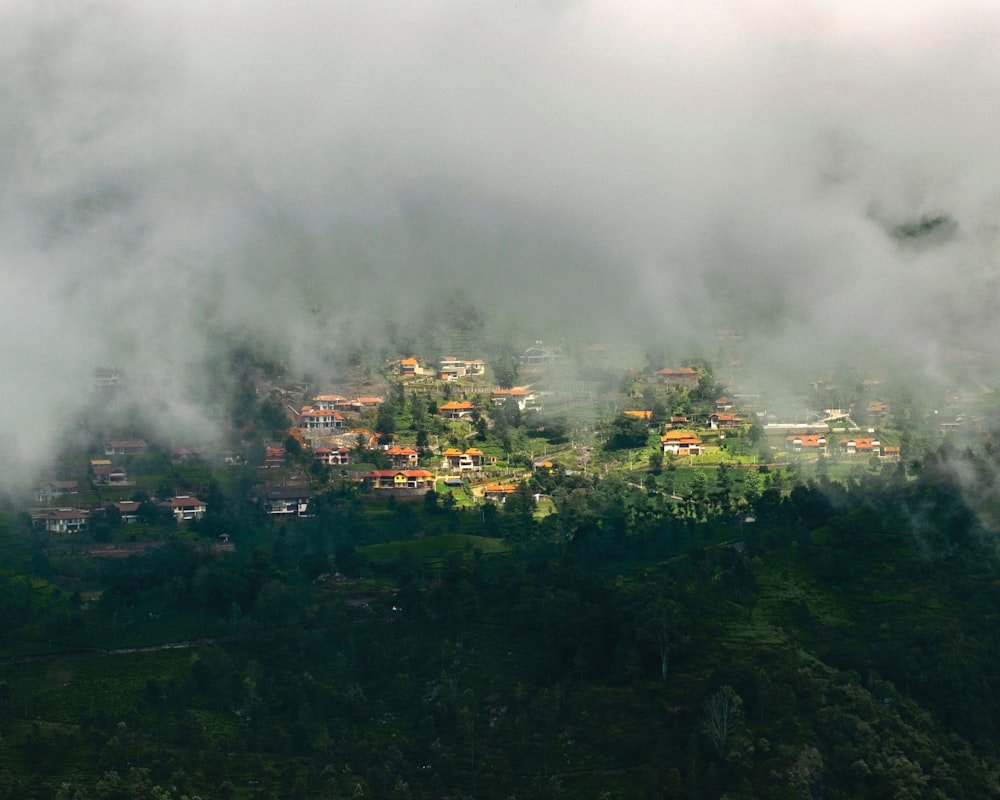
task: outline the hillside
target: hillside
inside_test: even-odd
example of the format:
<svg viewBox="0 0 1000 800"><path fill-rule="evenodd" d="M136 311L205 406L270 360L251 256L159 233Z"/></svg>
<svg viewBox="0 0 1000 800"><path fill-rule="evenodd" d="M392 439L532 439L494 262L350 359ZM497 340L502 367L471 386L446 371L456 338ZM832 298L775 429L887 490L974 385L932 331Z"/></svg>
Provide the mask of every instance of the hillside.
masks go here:
<svg viewBox="0 0 1000 800"><path fill-rule="evenodd" d="M449 510L434 502L376 504L344 486L313 517L284 523L248 516L235 530L236 550L213 554L200 537L161 530L158 545L126 559L101 559L26 533L17 517L4 521L3 625L5 649L0 667L3 797L513 797L984 797L997 793L995 637L998 615L994 532L982 526L943 461L912 481L891 469L846 483L798 484L760 498L753 523L652 512L657 496L611 481L575 484L579 507L536 519L528 508Z"/></svg>

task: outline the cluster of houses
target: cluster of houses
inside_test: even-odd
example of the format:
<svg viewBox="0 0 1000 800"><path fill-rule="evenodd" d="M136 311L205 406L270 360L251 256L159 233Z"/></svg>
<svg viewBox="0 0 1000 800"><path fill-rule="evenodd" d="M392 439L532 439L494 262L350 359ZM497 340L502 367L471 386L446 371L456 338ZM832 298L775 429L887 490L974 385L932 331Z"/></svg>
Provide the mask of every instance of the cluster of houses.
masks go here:
<svg viewBox="0 0 1000 800"><path fill-rule="evenodd" d="M73 507L59 507L35 510L31 515L34 524L51 533L71 533L87 530L93 511L89 509ZM178 523L188 522L202 518L208 509L206 503L196 497L187 495L177 495L160 501L153 501L157 507L170 513ZM142 502L129 500L113 502L100 509L100 513L106 513L107 507L115 507L123 523L129 524L139 521Z"/></svg>
<svg viewBox="0 0 1000 800"><path fill-rule="evenodd" d="M540 408L537 393L527 386L509 388L495 388L490 391L489 403L494 407L503 407L509 402L513 402L519 411L523 411ZM476 403L468 399L452 400L442 404L438 408L439 414L446 419L455 420L469 419L480 408Z"/></svg>
<svg viewBox="0 0 1000 800"><path fill-rule="evenodd" d="M352 416L380 406L381 397L345 397L334 393L314 396L308 404L288 409L294 424L290 434L311 448L313 463L347 468L357 447L375 448L376 434L351 427ZM434 488L439 477L448 485L460 485L469 477L481 482L486 467L496 462L477 447L443 449L436 467L421 468L421 452L413 446L393 444L383 450L391 467L350 475L378 493L391 492L400 497L421 495ZM746 414L754 413L743 395L736 398L718 397L708 415L697 422L680 413L667 420L659 442L663 453L678 457L703 454L705 432L741 428L750 420L736 412L737 406ZM38 525L55 534L86 530L92 514L101 510L72 507L81 489L75 480L51 480L36 489L35 498L41 507L32 514ZM148 444L139 438L105 441L103 458L93 458L87 475L94 489L131 487L134 483L122 462L147 452ZM448 400L437 407L442 419L469 420L487 403L494 408L514 405L521 411L540 408L538 394L528 385L509 388L492 388L488 394ZM425 367L413 356L390 363L391 370L404 379L427 375L445 383L484 375L487 367L481 359L442 358ZM262 512L278 517L308 517L312 499L309 486L264 486L255 500ZM771 437L784 435L789 454L829 454L829 426L818 424L765 425ZM884 445L875 435L840 437L838 452L846 456L899 459L901 448ZM194 495L179 495L151 501L181 524L202 518L207 505ZM671 391L698 388L703 373L689 366L659 369L654 377ZM563 355L558 349L546 348L540 342L523 352L519 363L527 371L557 362ZM261 470L277 470L286 466L286 449L278 444L265 448ZM142 503L133 500L111 502L124 523L139 521ZM518 488L512 484L486 484L482 492L485 499L501 503ZM859 411L869 423L880 420L890 409L884 402L872 401ZM651 424L654 416L650 409L633 409L623 412ZM117 384L118 374L110 371L99 376L102 386ZM174 460L183 460L187 452L173 451ZM543 462L545 468L552 469L552 462Z"/></svg>
<svg viewBox="0 0 1000 800"><path fill-rule="evenodd" d="M827 434L831 426L825 422L787 424L777 423L766 425L765 430L771 434L785 433L786 452L800 454L829 455ZM677 456L698 455L703 452L704 442L694 430L695 422L686 415L674 415L665 425L666 431L660 438L663 453ZM849 436L839 439L839 454L846 456L876 456L889 460L900 459L901 447L885 445L875 436ZM723 431L742 427L749 419L733 412L734 401L724 395L715 401L713 411L705 418L703 429ZM676 386L697 385L698 373L690 368L660 370L657 374L663 380ZM867 420L881 419L889 410L889 405L880 401L868 402L865 412ZM652 421L652 412L648 410L626 410L624 414L648 421ZM849 413L831 409L828 413L828 419L849 419Z"/></svg>
<svg viewBox="0 0 1000 800"><path fill-rule="evenodd" d="M844 437L839 440L840 453L847 456L876 456L888 459L898 459L901 454L901 447L895 446L883 445L877 437ZM826 436L822 434L802 434L786 436L787 448L789 452L796 453L828 454L828 441Z"/></svg>

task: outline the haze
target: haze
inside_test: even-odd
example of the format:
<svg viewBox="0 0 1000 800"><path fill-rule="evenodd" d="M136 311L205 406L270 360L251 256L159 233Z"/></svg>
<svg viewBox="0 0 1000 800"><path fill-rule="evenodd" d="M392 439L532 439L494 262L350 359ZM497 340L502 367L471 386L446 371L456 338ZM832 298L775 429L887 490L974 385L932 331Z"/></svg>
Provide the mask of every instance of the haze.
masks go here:
<svg viewBox="0 0 1000 800"><path fill-rule="evenodd" d="M915 383L946 370L955 353L972 349L996 358L998 162L993 136L1000 127L997 42L1000 12L992 3L819 3L638 3L536 2L260 2L225 3L7 2L0 11L0 167L5 178L0 210L0 255L9 302L2 318L5 402L0 407L0 438L7 485L29 480L84 410L93 370L107 364L123 370L155 429L210 436L214 416L203 402L220 376L208 369L222 339L275 342L299 370L328 370L330 353L388 342L387 331L473 302L491 326L540 334L563 326L596 340L695 349L719 327L742 327L763 370L802 378L831 358L876 350L912 367ZM946 218L946 234L901 241L894 230Z"/></svg>

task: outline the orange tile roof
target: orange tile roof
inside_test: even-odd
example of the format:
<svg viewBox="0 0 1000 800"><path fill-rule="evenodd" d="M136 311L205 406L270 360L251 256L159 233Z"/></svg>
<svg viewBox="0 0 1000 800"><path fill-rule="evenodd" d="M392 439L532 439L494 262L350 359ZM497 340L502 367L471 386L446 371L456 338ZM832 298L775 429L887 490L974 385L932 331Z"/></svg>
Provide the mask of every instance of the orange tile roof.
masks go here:
<svg viewBox="0 0 1000 800"><path fill-rule="evenodd" d="M880 446L880 441L876 438L866 438L841 439L841 445L849 447L852 442L857 450L869 450L876 446Z"/></svg>
<svg viewBox="0 0 1000 800"><path fill-rule="evenodd" d="M661 442L668 442L679 441L677 442L690 441L700 443L701 441L694 432L680 431L667 431L661 438Z"/></svg>
<svg viewBox="0 0 1000 800"><path fill-rule="evenodd" d="M434 473L426 470L418 469L384 469L380 470L374 470L366 473L366 477L386 477L398 475L403 475L407 477L421 477L426 478L433 477Z"/></svg>
<svg viewBox="0 0 1000 800"><path fill-rule="evenodd" d="M824 436L816 434L808 434L804 435L790 435L786 437L786 441L793 443L798 440L803 447L814 447L827 444L827 440Z"/></svg>

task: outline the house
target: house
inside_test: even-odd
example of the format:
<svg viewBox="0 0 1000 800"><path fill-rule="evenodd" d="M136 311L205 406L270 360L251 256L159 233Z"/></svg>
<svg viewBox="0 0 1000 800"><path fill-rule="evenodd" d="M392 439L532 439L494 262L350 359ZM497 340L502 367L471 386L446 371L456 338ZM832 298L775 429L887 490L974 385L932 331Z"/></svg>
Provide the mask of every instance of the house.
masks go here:
<svg viewBox="0 0 1000 800"><path fill-rule="evenodd" d="M476 407L471 401L464 400L462 401L450 401L439 406L439 413L446 419L463 419L469 416Z"/></svg>
<svg viewBox="0 0 1000 800"><path fill-rule="evenodd" d="M876 438L864 437L855 437L840 440L841 447L845 455L874 455L881 456L882 454L880 441Z"/></svg>
<svg viewBox="0 0 1000 800"><path fill-rule="evenodd" d="M684 415L676 415L672 416L668 425L668 429L678 429L690 426L691 422L688 416Z"/></svg>
<svg viewBox="0 0 1000 800"><path fill-rule="evenodd" d="M521 365L528 368L539 367L556 362L561 357L559 350L543 347L541 342L536 342L535 347L530 347L524 350L519 359Z"/></svg>
<svg viewBox="0 0 1000 800"><path fill-rule="evenodd" d="M442 465L444 469L456 471L460 470L460 463L464 453L460 450L452 447L453 448L448 448L442 452L443 461Z"/></svg>
<svg viewBox="0 0 1000 800"><path fill-rule="evenodd" d="M138 501L118 501L110 504L116 508L120 516L122 523L127 524L132 524L139 521L139 509L142 504Z"/></svg>
<svg viewBox="0 0 1000 800"><path fill-rule="evenodd" d="M351 402L345 397L338 395L320 395L313 398L311 403L312 407L323 410L333 410L338 411L350 408Z"/></svg>
<svg viewBox="0 0 1000 800"><path fill-rule="evenodd" d="M454 471L477 471L482 470L484 463L485 455L479 448L471 447L463 452L455 448L448 448L442 453L443 459L443 468Z"/></svg>
<svg viewBox="0 0 1000 800"><path fill-rule="evenodd" d="M345 446L341 446L331 453L329 464L333 465L345 465L349 463L351 450Z"/></svg>
<svg viewBox="0 0 1000 800"><path fill-rule="evenodd" d="M491 391L491 402L495 407L500 407L504 406L508 398L513 398L515 401L519 410L523 411L530 407L534 407L536 398L534 393L527 387L516 387L509 389L504 389L496 388Z"/></svg>
<svg viewBox="0 0 1000 800"><path fill-rule="evenodd" d="M482 375L485 371L485 364L481 359L471 360L464 360L455 358L451 356L447 356L440 359L438 366L438 374L441 380L446 381L455 381L462 377Z"/></svg>
<svg viewBox="0 0 1000 800"><path fill-rule="evenodd" d="M661 437L661 443L664 453L671 453L675 455L695 455L701 453L702 440L693 433L688 431L681 431L669 431Z"/></svg>
<svg viewBox="0 0 1000 800"><path fill-rule="evenodd" d="M91 473L92 482L96 485L107 486L117 486L124 487L132 484L129 480L127 471L123 468L119 466L113 466L109 465L92 466Z"/></svg>
<svg viewBox="0 0 1000 800"><path fill-rule="evenodd" d="M484 499L503 504L508 497L517 491L517 485L509 484L498 484L494 485L488 485L484 488L483 493Z"/></svg>
<svg viewBox="0 0 1000 800"><path fill-rule="evenodd" d="M715 400L714 407L716 412L729 412L733 407L733 402L730 398L723 396Z"/></svg>
<svg viewBox="0 0 1000 800"><path fill-rule="evenodd" d="M400 360L398 363L398 373L405 378L411 378L416 375L419 365L417 359L414 357L409 357Z"/></svg>
<svg viewBox="0 0 1000 800"><path fill-rule="evenodd" d="M141 455L146 453L148 446L144 440L110 440L105 443L104 451L106 455Z"/></svg>
<svg viewBox="0 0 1000 800"><path fill-rule="evenodd" d="M359 409L370 408L376 408L383 402L381 397L370 396L368 397L359 397L351 403L352 406Z"/></svg>
<svg viewBox="0 0 1000 800"><path fill-rule="evenodd" d="M649 422L652 420L652 410L625 410L623 413L627 416L634 417Z"/></svg>
<svg viewBox="0 0 1000 800"><path fill-rule="evenodd" d="M417 466L419 454L414 448L407 446L402 447L395 445L385 451L394 468L412 468Z"/></svg>
<svg viewBox="0 0 1000 800"><path fill-rule="evenodd" d="M803 434L801 435L790 435L786 437L786 446L789 451L795 453L807 452L819 454L827 454L827 441L826 437L820 434Z"/></svg>
<svg viewBox="0 0 1000 800"><path fill-rule="evenodd" d="M61 481L50 481L36 490L36 498L38 502L43 503L51 502L54 499L71 495L77 495L79 492L79 486L77 481L73 480L65 480Z"/></svg>
<svg viewBox="0 0 1000 800"><path fill-rule="evenodd" d="M45 513L37 518L43 522L45 531L53 533L71 533L86 530L88 526L89 516L89 511L75 508L59 508Z"/></svg>
<svg viewBox="0 0 1000 800"><path fill-rule="evenodd" d="M128 478L127 472L124 468L114 465L110 460L104 459L90 459L89 471L92 482L96 485L123 486L130 485Z"/></svg>
<svg viewBox="0 0 1000 800"><path fill-rule="evenodd" d="M333 452L332 448L324 447L318 447L313 450L312 459L314 463L318 463L328 465L332 462L330 459Z"/></svg>
<svg viewBox="0 0 1000 800"><path fill-rule="evenodd" d="M344 417L339 413L331 409L322 409L307 405L302 407L296 419L296 425L299 429L317 432L326 432L344 429Z"/></svg>
<svg viewBox="0 0 1000 800"><path fill-rule="evenodd" d="M744 419L732 413L724 412L716 412L708 416L707 424L710 429L720 429L737 427L743 423Z"/></svg>
<svg viewBox="0 0 1000 800"><path fill-rule="evenodd" d="M284 447L266 447L264 462L262 468L280 468L284 466L285 462L286 452Z"/></svg>
<svg viewBox="0 0 1000 800"><path fill-rule="evenodd" d="M436 476L427 470L417 469L390 469L386 470L375 470L364 474L364 481L373 489L377 491L393 491L414 490L410 493L422 494L435 487Z"/></svg>
<svg viewBox="0 0 1000 800"><path fill-rule="evenodd" d="M871 401L867 403L866 410L867 419L873 423L880 421L890 410L887 403L879 401Z"/></svg>
<svg viewBox="0 0 1000 800"><path fill-rule="evenodd" d="M205 515L208 506L196 497L185 495L179 495L157 503L159 507L170 511L177 522L183 522L200 519Z"/></svg>
<svg viewBox="0 0 1000 800"><path fill-rule="evenodd" d="M700 377L697 371L689 367L682 367L678 369L666 368L657 371L655 374L659 381L674 389L681 388L696 388Z"/></svg>
<svg viewBox="0 0 1000 800"><path fill-rule="evenodd" d="M266 513L274 516L289 517L303 517L308 516L308 510L311 499L311 493L307 487L280 487L266 490L259 500L262 510Z"/></svg>

